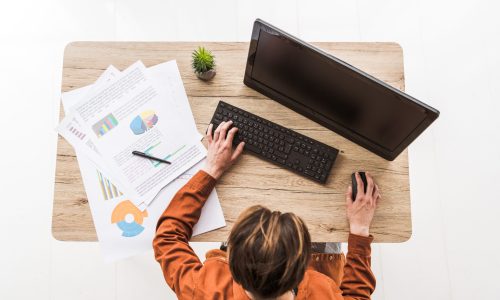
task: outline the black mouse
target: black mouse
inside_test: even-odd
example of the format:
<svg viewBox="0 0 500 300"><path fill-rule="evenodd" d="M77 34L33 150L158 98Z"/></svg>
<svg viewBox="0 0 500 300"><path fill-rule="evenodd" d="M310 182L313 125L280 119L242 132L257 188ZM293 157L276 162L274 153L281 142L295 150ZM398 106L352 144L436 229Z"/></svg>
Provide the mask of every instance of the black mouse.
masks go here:
<svg viewBox="0 0 500 300"><path fill-rule="evenodd" d="M357 183L355 173L352 173L351 177L352 181L352 198L353 202L356 198L357 194ZM366 194L367 186L367 182L366 175L364 171L360 171L358 172L363 182L364 187L364 191Z"/></svg>

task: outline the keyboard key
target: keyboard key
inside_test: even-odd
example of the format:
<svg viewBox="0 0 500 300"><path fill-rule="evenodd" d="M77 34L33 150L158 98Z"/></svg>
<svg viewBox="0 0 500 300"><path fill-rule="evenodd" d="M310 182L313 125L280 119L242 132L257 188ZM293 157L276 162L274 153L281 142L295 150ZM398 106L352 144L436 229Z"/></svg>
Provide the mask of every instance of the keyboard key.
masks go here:
<svg viewBox="0 0 500 300"><path fill-rule="evenodd" d="M281 152L275 152L275 155L279 157L280 158L286 159L287 157L287 155Z"/></svg>
<svg viewBox="0 0 500 300"><path fill-rule="evenodd" d="M291 149L291 145L290 144L286 144L284 148L284 152L287 153L289 153Z"/></svg>
<svg viewBox="0 0 500 300"><path fill-rule="evenodd" d="M303 172L306 174L311 176L315 176L315 173L312 171L307 169Z"/></svg>
<svg viewBox="0 0 500 300"><path fill-rule="evenodd" d="M261 153L261 149L252 145L249 143L250 144L246 145L245 146L246 149L256 153L259 154L257 153Z"/></svg>

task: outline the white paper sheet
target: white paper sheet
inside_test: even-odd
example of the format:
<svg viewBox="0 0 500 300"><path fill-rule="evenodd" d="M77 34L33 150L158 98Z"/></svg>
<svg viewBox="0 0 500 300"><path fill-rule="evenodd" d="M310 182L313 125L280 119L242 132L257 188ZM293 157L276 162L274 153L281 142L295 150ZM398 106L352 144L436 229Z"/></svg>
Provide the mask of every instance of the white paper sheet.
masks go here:
<svg viewBox="0 0 500 300"><path fill-rule="evenodd" d="M196 125L189 103L187 95L185 91L183 83L176 61L173 60L150 67L147 70L151 78L156 81L158 89L164 89L159 92L172 96L167 99L175 100L170 104L175 107L183 121L182 125L186 132L192 131L193 135L197 135L199 140L203 137L197 130Z"/></svg>
<svg viewBox="0 0 500 300"><path fill-rule="evenodd" d="M167 62L156 65L146 69L150 76L156 83L156 88L160 90L160 94L167 95L171 97L164 97L167 105L175 108L182 122L178 125L184 127L186 132L193 131L187 135L196 137L201 140L203 136L197 131L194 119L178 68L176 61L172 60ZM72 109L68 107L68 117L64 118L57 128L57 131L77 149L86 156L91 159L106 176L113 182L119 182L108 168L106 163L91 139L85 132L85 128L78 121L75 117L70 117ZM64 98L79 99L87 96L91 91L101 87L106 84L120 74L119 70L111 65L101 75L94 84L67 92L62 95L64 104ZM146 204L138 206L142 209L145 209L146 205Z"/></svg>
<svg viewBox="0 0 500 300"><path fill-rule="evenodd" d="M155 231L156 223L161 213L165 210L173 196L181 186L185 184L202 165L204 161L200 162L161 190L157 197L145 211L136 210L126 202L128 198L115 186L106 173L100 171L92 160L75 148L80 169L102 251L105 260L109 262L134 255L152 249L152 241ZM224 216L215 189L214 189L204 206L199 221L193 229L193 236L225 226ZM92 89L91 85L62 94L62 100L66 114L70 113L71 109L78 101L82 97ZM142 220L142 224L135 224L131 225L115 222L120 215L120 209L130 210L137 215L138 221ZM176 63L168 62L152 67L159 71L152 76L156 78L161 77L165 78L165 74L172 73L173 68L177 69ZM189 118L185 121L194 123L189 105L186 98L180 97L177 104L184 114L183 118ZM170 76L172 89L178 90L169 92L173 94L184 93L180 76ZM96 83L100 82L105 75L104 73ZM117 210L114 219L112 213ZM183 91L178 91L180 86Z"/></svg>
<svg viewBox="0 0 500 300"><path fill-rule="evenodd" d="M74 113L67 118L74 118L77 123L84 128L87 133L86 137L90 139L104 160L98 164L111 171L116 184L129 196L134 204L139 205L143 208L150 204L160 189L198 162L206 155L206 150L198 139L199 135L193 136L194 131L192 126L178 126L183 123L183 114L178 114L171 95L167 94L168 88L157 88L155 82L141 62L137 62L105 84L90 90L74 107ZM133 149L172 161L171 165L163 164L132 155ZM75 148L79 145L72 144ZM91 157L94 162L96 157Z"/></svg>
<svg viewBox="0 0 500 300"><path fill-rule="evenodd" d="M113 174L109 169L94 143L89 136L85 128L71 112L75 103L72 103L73 107L66 107L65 105L66 116L60 123L56 129L74 148L78 150L80 154L83 154L89 158L116 183L118 180L112 176ZM68 98L71 100L75 100L83 98L93 90L106 84L121 72L113 66L109 66L101 75L94 84L67 92L62 94L62 103L68 102L64 98Z"/></svg>
<svg viewBox="0 0 500 300"><path fill-rule="evenodd" d="M200 169L204 162L202 161L175 180L162 190L156 198L146 210L142 211L135 206L124 194L106 200L98 186L100 180L96 172L98 172L92 164L79 159L79 163L93 217L94 223L105 262L111 262L141 253L152 249L152 244L158 219L166 208L177 191ZM226 226L222 210L215 189L210 195L203 208L199 221L193 228L193 235L195 235Z"/></svg>

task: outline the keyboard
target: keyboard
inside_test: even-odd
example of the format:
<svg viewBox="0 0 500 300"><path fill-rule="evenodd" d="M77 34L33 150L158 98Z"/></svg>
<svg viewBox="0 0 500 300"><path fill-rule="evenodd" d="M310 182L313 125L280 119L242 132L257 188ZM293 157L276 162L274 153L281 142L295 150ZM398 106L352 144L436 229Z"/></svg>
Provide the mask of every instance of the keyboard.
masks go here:
<svg viewBox="0 0 500 300"><path fill-rule="evenodd" d="M233 141L233 146L245 141L245 151L249 151L259 157L303 176L317 182L324 183L327 181L330 171L338 154L338 150L334 148L312 139L239 108L222 101L219 102L211 120L214 131L221 122L233 120L233 126L237 127L238 131Z"/></svg>

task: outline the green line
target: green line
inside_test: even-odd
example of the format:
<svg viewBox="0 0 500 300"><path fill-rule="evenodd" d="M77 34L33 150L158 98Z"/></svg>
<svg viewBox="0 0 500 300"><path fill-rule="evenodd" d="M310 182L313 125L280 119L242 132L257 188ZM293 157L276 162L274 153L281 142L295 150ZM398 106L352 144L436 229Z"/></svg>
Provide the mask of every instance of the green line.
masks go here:
<svg viewBox="0 0 500 300"><path fill-rule="evenodd" d="M143 152L147 153L162 143L160 142L159 142L156 144L151 146Z"/></svg>
<svg viewBox="0 0 500 300"><path fill-rule="evenodd" d="M176 150L172 153L163 158L164 159L166 160L171 157L175 155L179 152L184 148L187 146L185 145L181 146L180 148ZM155 167L161 164L161 162L158 162L154 164L154 168Z"/></svg>
<svg viewBox="0 0 500 300"><path fill-rule="evenodd" d="M163 159L167 159L172 156L173 156L183 149L186 145L181 146L178 150L177 148L176 152L175 150L174 153L170 154Z"/></svg>

